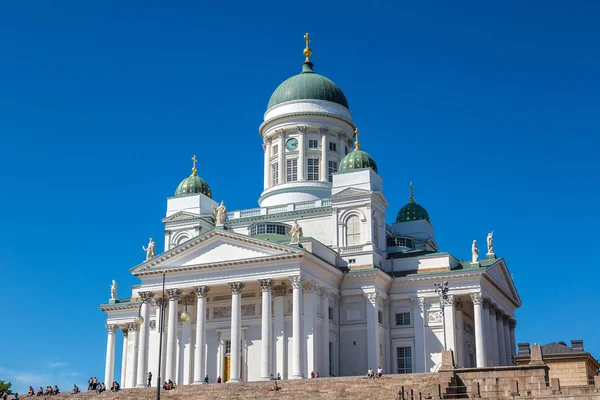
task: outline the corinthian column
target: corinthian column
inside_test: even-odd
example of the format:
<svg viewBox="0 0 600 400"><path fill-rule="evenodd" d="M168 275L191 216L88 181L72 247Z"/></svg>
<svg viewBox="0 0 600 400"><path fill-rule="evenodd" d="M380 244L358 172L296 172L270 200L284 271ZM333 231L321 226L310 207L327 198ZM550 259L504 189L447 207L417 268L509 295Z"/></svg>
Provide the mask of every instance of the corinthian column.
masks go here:
<svg viewBox="0 0 600 400"><path fill-rule="evenodd" d="M167 290L169 300L167 341L166 364L166 374L165 378L167 381L170 379L176 382L176 360L177 338L178 303L179 296L182 292L176 288Z"/></svg>
<svg viewBox="0 0 600 400"><path fill-rule="evenodd" d="M330 327L329 312L329 301L328 292L325 288L321 288L319 293L322 299L322 313L323 319L322 328L321 357L321 368L320 377L329 377L329 331Z"/></svg>
<svg viewBox="0 0 600 400"><path fill-rule="evenodd" d="M293 329L292 346L293 350L292 355L292 372L291 379L303 379L302 366L302 351L301 353L302 345L302 323L301 319L302 311L302 276L293 276L289 278L291 282L293 290Z"/></svg>
<svg viewBox="0 0 600 400"><path fill-rule="evenodd" d="M106 355L105 374L105 380L104 380L107 384L111 384L114 380L114 369L115 347L115 333L118 325L110 325L109 323L106 327L108 334Z"/></svg>
<svg viewBox="0 0 600 400"><path fill-rule="evenodd" d="M241 293L245 285L243 282L233 282L228 284L232 291L232 302L231 325L231 337L230 376L229 382L240 382L240 375L241 349Z"/></svg>
<svg viewBox="0 0 600 400"><path fill-rule="evenodd" d="M380 357L379 346L380 342L379 333L378 312L377 297L377 293L363 293L366 299L367 313L367 335L368 339L367 344L367 354L368 368L373 368L375 371L381 363L379 359Z"/></svg>
<svg viewBox="0 0 600 400"><path fill-rule="evenodd" d="M473 303L474 311L474 315L476 355L476 359L477 367L480 368L485 366L485 355L486 353L484 337L484 326L482 308L482 304L483 302L481 293L471 293L470 295Z"/></svg>
<svg viewBox="0 0 600 400"><path fill-rule="evenodd" d="M496 314L497 322L497 326L496 324L497 329L498 351L498 365L502 366L506 365L506 354L505 345L504 332L503 321L504 313L498 309Z"/></svg>
<svg viewBox="0 0 600 400"><path fill-rule="evenodd" d="M139 327L134 323L132 322L128 324L128 353L129 353L127 359L128 364L127 369L127 378L125 387L129 388L133 388L136 386L137 370L138 348L138 339Z"/></svg>
<svg viewBox="0 0 600 400"><path fill-rule="evenodd" d="M273 283L272 279L260 279L259 281L262 291L262 307L261 330L261 380L270 380L271 378L270 354L271 346L271 288Z"/></svg>
<svg viewBox="0 0 600 400"><path fill-rule="evenodd" d="M426 359L425 351L424 320L425 298L415 298L417 297L411 299L414 305L413 312L415 339L415 373L422 373L426 372ZM395 324L395 321L391 322Z"/></svg>
<svg viewBox="0 0 600 400"><path fill-rule="evenodd" d="M121 329L123 336L123 340L122 359L121 374L120 383L122 387L125 387L126 382L127 364L127 353L128 335L128 331L126 326L122 327L119 328ZM106 380L105 383L107 382Z"/></svg>
<svg viewBox="0 0 600 400"><path fill-rule="evenodd" d="M144 320L144 321L140 327L138 356L137 377L137 387L141 388L147 386L146 382L147 362L150 320L149 315L149 302L153 294L149 292L139 292L139 295L142 300L142 303L140 313Z"/></svg>
<svg viewBox="0 0 600 400"><path fill-rule="evenodd" d="M205 356L206 334L206 298L210 288L207 286L198 286L194 288L197 294L197 298L198 302L197 306L196 325L196 343L194 355L194 384L199 384L203 383L203 378L205 374L204 368L205 366Z"/></svg>

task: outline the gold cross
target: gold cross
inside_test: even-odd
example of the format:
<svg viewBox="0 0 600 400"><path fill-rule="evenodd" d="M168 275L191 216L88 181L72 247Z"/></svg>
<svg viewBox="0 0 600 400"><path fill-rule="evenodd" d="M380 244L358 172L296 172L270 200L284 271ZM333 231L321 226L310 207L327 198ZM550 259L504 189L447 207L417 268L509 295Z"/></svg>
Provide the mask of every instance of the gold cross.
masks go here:
<svg viewBox="0 0 600 400"><path fill-rule="evenodd" d="M196 166L197 160L195 154L194 154L192 158L193 163L193 167L192 169L193 175L196 175L196 170L197 172Z"/></svg>
<svg viewBox="0 0 600 400"><path fill-rule="evenodd" d="M304 50L304 54L306 58L305 62L309 62L310 61L309 58L311 55L312 54L312 50L310 49L309 45L311 41L309 38L309 33L304 34L304 38L306 42L306 46Z"/></svg>
<svg viewBox="0 0 600 400"><path fill-rule="evenodd" d="M360 145L359 138L358 128L355 128L355 132L354 130L355 136L355 150L358 150Z"/></svg>
<svg viewBox="0 0 600 400"><path fill-rule="evenodd" d="M410 202L412 203L414 202L413 187L412 181L411 181L409 186L410 190Z"/></svg>

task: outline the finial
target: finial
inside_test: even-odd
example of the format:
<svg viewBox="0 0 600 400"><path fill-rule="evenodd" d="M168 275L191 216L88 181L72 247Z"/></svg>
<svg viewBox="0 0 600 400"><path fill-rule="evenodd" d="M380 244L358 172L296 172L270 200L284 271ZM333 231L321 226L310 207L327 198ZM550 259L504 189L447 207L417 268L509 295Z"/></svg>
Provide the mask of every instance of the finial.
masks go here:
<svg viewBox="0 0 600 400"><path fill-rule="evenodd" d="M413 203L414 203L413 186L412 181L411 181L409 186L410 190L410 201L408 202Z"/></svg>
<svg viewBox="0 0 600 400"><path fill-rule="evenodd" d="M196 176L197 175L197 171L196 166L197 160L195 154L194 155L192 158L193 164L192 172L192 176Z"/></svg>
<svg viewBox="0 0 600 400"><path fill-rule="evenodd" d="M355 151L359 149L360 144L359 139L359 135L358 130L356 127L354 132L355 136L355 143L354 141L355 147Z"/></svg>
<svg viewBox="0 0 600 400"><path fill-rule="evenodd" d="M306 46L304 50L304 54L306 58L305 62L310 62L309 57L311 56L312 52L312 51L309 46L309 45L311 41L309 38L309 33L304 34L304 38L306 42Z"/></svg>

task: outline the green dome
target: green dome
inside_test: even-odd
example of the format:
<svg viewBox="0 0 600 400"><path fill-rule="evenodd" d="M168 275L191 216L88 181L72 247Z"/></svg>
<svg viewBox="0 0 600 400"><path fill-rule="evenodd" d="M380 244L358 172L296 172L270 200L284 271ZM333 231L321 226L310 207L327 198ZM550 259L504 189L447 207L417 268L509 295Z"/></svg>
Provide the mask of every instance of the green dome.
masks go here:
<svg viewBox="0 0 600 400"><path fill-rule="evenodd" d="M212 194L209 185L201 178L194 172L188 177L181 181L176 190L175 195L176 197L183 196L191 194L201 193L205 195L210 198L212 198Z"/></svg>
<svg viewBox="0 0 600 400"><path fill-rule="evenodd" d="M295 100L321 100L333 102L343 106L349 108L347 100L341 89L331 80L314 72L312 68L313 64L309 61L302 64L302 72L289 78L279 85L270 98L267 109L282 103Z"/></svg>
<svg viewBox="0 0 600 400"><path fill-rule="evenodd" d="M357 148L346 155L341 161L338 170L341 173L345 172L349 172L357 169L370 168L377 173L377 166L373 158L367 153Z"/></svg>
<svg viewBox="0 0 600 400"><path fill-rule="evenodd" d="M396 222L404 222L416 220L427 220L425 221L430 222L429 216L427 212L423 207L416 203L411 198L411 201L403 207L400 210L397 216Z"/></svg>

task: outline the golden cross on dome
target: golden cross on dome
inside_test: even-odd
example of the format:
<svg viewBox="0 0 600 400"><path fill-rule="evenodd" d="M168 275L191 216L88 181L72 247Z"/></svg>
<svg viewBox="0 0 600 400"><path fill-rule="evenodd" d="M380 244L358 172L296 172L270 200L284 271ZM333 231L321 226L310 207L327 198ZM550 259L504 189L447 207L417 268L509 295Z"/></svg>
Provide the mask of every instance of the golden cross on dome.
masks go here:
<svg viewBox="0 0 600 400"><path fill-rule="evenodd" d="M197 160L195 154L194 154L191 160L193 161L192 175L196 175L197 170L196 167Z"/></svg>
<svg viewBox="0 0 600 400"><path fill-rule="evenodd" d="M311 41L309 38L309 33L304 34L304 38L306 42L306 46L304 50L304 54L306 58L305 62L310 62L309 57L311 56L312 52L312 51L309 46Z"/></svg>
<svg viewBox="0 0 600 400"><path fill-rule="evenodd" d="M355 128L354 135L355 133L355 143L354 141L355 146L355 150L358 150L360 145L359 139L359 135L358 128Z"/></svg>
<svg viewBox="0 0 600 400"><path fill-rule="evenodd" d="M413 186L413 184L411 180L409 187L410 189L410 203L414 203Z"/></svg>

